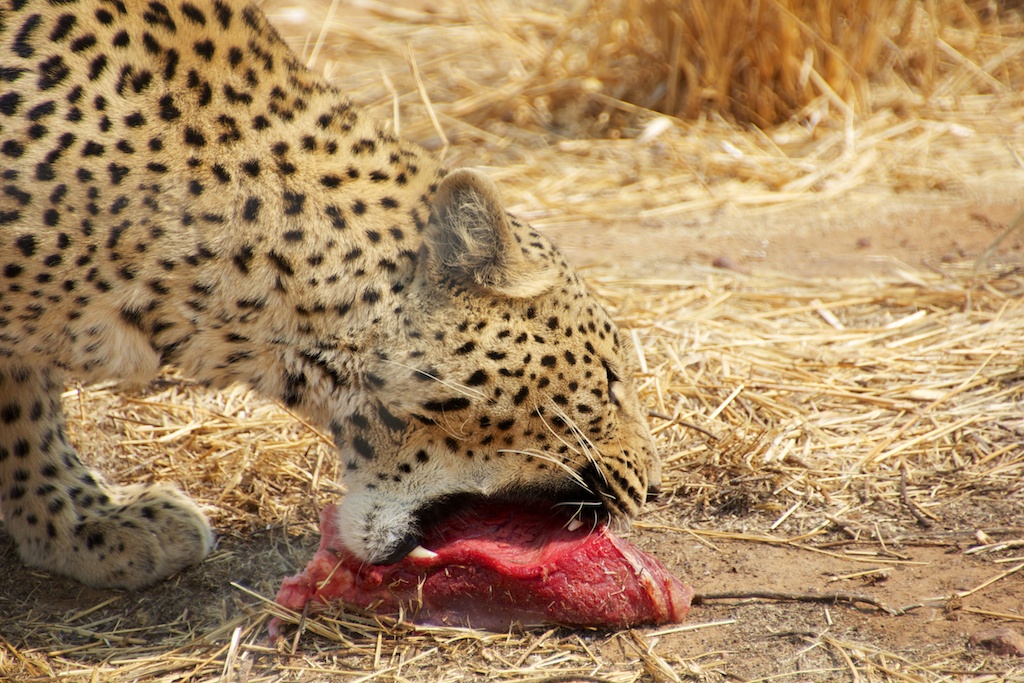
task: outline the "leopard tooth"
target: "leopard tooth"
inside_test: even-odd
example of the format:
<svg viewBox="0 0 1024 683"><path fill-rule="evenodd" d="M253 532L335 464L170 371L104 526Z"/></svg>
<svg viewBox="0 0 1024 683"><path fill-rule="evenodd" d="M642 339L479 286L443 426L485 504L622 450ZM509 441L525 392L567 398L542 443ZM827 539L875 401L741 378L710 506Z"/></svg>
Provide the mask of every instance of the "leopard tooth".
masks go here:
<svg viewBox="0 0 1024 683"><path fill-rule="evenodd" d="M408 553L409 557L417 559L435 559L439 554L426 548L421 545L417 545L413 550Z"/></svg>
<svg viewBox="0 0 1024 683"><path fill-rule="evenodd" d="M579 529L583 526L583 522L579 519L573 519L568 522L567 529L570 532L574 532Z"/></svg>

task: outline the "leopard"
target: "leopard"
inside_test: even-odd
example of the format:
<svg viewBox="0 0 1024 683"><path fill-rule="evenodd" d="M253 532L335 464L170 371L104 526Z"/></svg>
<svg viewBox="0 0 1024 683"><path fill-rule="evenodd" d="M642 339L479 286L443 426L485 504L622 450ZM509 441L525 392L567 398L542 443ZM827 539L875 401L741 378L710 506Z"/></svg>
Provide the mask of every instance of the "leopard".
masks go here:
<svg viewBox="0 0 1024 683"><path fill-rule="evenodd" d="M549 509L571 523L585 519L628 524L661 485L660 463L640 397L636 343L618 327L578 273L546 237L508 212L498 186L482 170L446 167L435 153L401 138L300 61L257 6L243 0L1 0L0 34L0 512L23 564L99 588L139 590L204 560L216 542L201 505L169 482L118 484L82 462L68 434L62 395L69 383L145 386L167 366L213 390L242 383L319 427L333 440L344 489L336 512L340 538L350 551L367 563L394 563L422 548L424 529L451 510L488 501Z"/></svg>

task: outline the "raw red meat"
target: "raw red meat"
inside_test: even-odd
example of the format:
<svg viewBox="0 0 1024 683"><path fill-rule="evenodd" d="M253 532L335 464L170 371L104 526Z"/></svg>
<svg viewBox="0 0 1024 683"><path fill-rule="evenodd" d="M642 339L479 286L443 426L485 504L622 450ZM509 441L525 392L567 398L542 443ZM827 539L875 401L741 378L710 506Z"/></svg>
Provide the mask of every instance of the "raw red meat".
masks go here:
<svg viewBox="0 0 1024 683"><path fill-rule="evenodd" d="M363 608L376 604L376 612L395 615L402 604L409 619L420 624L463 626L503 631L513 625L530 626L545 624L617 629L647 624L677 623L685 618L694 592L674 577L655 559L613 535L606 526L566 530L564 520L541 513L490 504L455 516L427 533L422 545L438 554L432 558L407 557L394 565L367 565L342 548L337 540L334 507L326 507L321 514L321 544L303 573L285 579L275 601L300 613L310 600L320 604L340 599Z"/></svg>

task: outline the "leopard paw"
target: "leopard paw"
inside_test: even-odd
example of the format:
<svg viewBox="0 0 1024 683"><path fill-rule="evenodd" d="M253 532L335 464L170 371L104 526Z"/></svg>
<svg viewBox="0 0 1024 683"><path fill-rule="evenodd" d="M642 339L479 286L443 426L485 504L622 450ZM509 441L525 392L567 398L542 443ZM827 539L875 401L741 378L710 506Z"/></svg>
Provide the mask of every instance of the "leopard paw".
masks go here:
<svg viewBox="0 0 1024 683"><path fill-rule="evenodd" d="M21 540L19 548L26 564L69 576L93 587L135 589L147 586L205 558L212 546L214 538L205 516L191 499L175 488L164 485L126 487L110 491L109 500L101 504L94 503L83 510L79 501L77 518L65 518L64 528L55 525L52 519L46 534Z"/></svg>

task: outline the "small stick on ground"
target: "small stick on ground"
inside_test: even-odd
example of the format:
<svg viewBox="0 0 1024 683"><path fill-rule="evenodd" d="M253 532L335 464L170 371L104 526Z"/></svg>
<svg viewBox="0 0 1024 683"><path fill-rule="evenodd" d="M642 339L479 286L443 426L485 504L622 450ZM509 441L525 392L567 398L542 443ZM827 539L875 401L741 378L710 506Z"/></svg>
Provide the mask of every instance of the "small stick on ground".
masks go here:
<svg viewBox="0 0 1024 683"><path fill-rule="evenodd" d="M720 440L717 435L710 431L693 423L679 419L651 409L648 413L649 417L653 417L665 420L672 424L676 424L699 432L716 441Z"/></svg>
<svg viewBox="0 0 1024 683"><path fill-rule="evenodd" d="M893 616L901 615L901 610L892 609L882 602L872 597L860 594L845 593L809 594L772 591L728 591L724 592L696 594L693 600L695 606L709 601L757 599L792 602L866 604L872 606Z"/></svg>
<svg viewBox="0 0 1024 683"><path fill-rule="evenodd" d="M908 470L905 462L901 462L900 489L901 498L908 509L915 518L920 526L929 529L932 525L932 521L925 517L911 500L908 494L907 487Z"/></svg>

